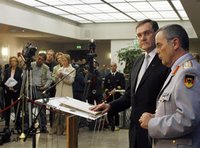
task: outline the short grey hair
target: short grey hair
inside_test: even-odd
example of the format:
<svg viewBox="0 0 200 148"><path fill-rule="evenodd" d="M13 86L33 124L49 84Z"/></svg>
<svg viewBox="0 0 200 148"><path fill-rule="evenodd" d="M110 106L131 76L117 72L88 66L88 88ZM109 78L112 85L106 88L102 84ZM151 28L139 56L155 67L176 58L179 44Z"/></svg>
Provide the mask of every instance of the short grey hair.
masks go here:
<svg viewBox="0 0 200 148"><path fill-rule="evenodd" d="M170 25L164 26L159 29L158 30L156 33L156 34L161 31L163 31L165 34L168 41L173 39L174 38L178 38L180 41L181 47L186 51L190 50L189 49L189 38L187 33L185 29L181 26L177 24L172 24Z"/></svg>

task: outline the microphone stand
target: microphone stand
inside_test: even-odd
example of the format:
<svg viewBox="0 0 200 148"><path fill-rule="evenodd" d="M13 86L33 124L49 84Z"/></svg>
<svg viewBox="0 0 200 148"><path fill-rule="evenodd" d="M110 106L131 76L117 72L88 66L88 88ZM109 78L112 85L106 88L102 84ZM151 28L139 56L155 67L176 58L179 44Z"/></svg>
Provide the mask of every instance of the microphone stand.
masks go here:
<svg viewBox="0 0 200 148"><path fill-rule="evenodd" d="M63 76L60 80L53 84L52 86L47 88L47 89L42 92L42 95L45 95L47 91L48 92L50 90L62 81L72 73L77 70L75 69L73 70L67 74Z"/></svg>
<svg viewBox="0 0 200 148"><path fill-rule="evenodd" d="M34 148L36 148L36 136L37 128L39 128L35 126L37 120L39 116L39 115L44 107L46 106L43 104L39 111L38 112L38 113L33 121L31 126L28 131L26 136L25 137L23 141L25 142L32 130L33 137L32 146ZM45 94L55 86L65 79L67 77L77 69L75 69L73 70L67 74L65 75L58 81L53 85L42 92L42 95L47 96ZM48 100L46 96L46 100L44 98L44 103L46 103L50 100L49 99Z"/></svg>

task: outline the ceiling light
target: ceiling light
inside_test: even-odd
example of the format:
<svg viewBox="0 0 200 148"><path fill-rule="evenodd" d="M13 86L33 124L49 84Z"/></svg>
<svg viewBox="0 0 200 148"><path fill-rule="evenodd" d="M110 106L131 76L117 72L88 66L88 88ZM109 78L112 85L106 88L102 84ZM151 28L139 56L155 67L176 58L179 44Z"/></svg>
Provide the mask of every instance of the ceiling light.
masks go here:
<svg viewBox="0 0 200 148"><path fill-rule="evenodd" d="M151 5L147 2L131 2L130 4L139 11L154 11L154 10Z"/></svg>
<svg viewBox="0 0 200 148"><path fill-rule="evenodd" d="M47 6L49 7L38 7L38 9L40 9L54 14L65 14L68 13L61 10L57 9L53 7Z"/></svg>
<svg viewBox="0 0 200 148"><path fill-rule="evenodd" d="M2 51L1 52L2 56L8 56L9 54L9 48L7 47L2 47Z"/></svg>
<svg viewBox="0 0 200 148"><path fill-rule="evenodd" d="M33 7L38 6L45 6L45 4L43 4L34 0L14 0L17 2L31 6L35 6Z"/></svg>

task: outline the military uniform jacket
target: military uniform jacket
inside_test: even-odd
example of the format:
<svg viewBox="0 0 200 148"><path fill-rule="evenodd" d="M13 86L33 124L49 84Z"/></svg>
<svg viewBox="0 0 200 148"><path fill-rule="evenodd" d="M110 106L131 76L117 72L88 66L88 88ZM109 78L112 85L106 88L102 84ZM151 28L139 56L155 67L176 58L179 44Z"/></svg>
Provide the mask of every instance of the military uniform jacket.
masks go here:
<svg viewBox="0 0 200 148"><path fill-rule="evenodd" d="M172 65L172 70L170 74L165 82L163 87L160 92L155 115L155 118L153 118L149 121L148 128L149 135L154 138L154 144L155 148L187 148L200 148L200 65L193 58L191 54L186 54L177 60L173 66Z"/></svg>
<svg viewBox="0 0 200 148"><path fill-rule="evenodd" d="M105 77L104 86L105 91L107 88L110 92L111 91L114 89L118 90L125 89L125 79L123 74L119 72L116 72L114 76L110 73ZM118 99L120 97L120 93L116 93L114 96L114 99Z"/></svg>

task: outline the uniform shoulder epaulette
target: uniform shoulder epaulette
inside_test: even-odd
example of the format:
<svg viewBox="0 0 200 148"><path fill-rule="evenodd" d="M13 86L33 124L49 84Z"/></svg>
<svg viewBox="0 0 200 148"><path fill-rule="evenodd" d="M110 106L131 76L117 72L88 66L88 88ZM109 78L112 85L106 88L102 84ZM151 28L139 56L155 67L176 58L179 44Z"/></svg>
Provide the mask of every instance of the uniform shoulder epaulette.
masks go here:
<svg viewBox="0 0 200 148"><path fill-rule="evenodd" d="M193 67L193 65L191 61L185 61L187 62L183 63L183 68L185 69Z"/></svg>

